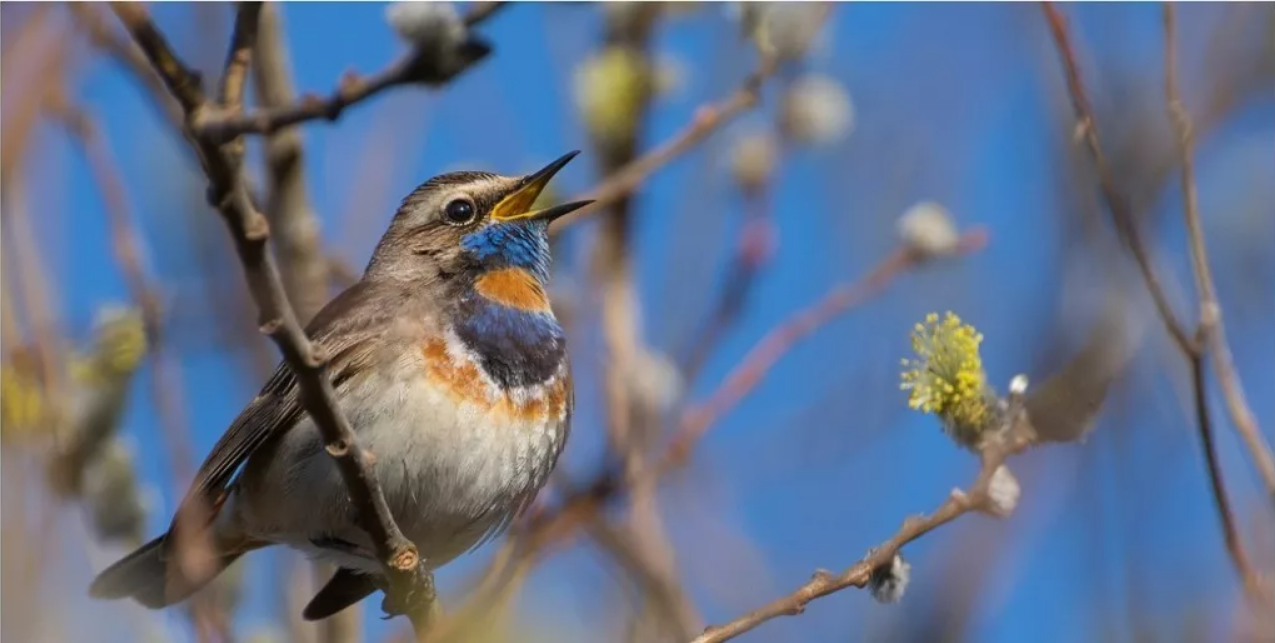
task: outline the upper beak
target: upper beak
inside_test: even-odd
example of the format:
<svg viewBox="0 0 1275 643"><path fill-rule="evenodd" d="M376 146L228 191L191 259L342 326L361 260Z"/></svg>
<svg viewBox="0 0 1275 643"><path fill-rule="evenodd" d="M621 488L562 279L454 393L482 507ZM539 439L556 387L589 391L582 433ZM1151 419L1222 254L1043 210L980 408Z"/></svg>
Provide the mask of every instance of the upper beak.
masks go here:
<svg viewBox="0 0 1275 643"><path fill-rule="evenodd" d="M579 154L578 150L567 153L538 171L524 178L518 188L499 202L493 209L491 216L493 220L502 222L515 221L543 221L547 223L553 220L587 205L593 201L577 201L534 211L530 209L554 175Z"/></svg>

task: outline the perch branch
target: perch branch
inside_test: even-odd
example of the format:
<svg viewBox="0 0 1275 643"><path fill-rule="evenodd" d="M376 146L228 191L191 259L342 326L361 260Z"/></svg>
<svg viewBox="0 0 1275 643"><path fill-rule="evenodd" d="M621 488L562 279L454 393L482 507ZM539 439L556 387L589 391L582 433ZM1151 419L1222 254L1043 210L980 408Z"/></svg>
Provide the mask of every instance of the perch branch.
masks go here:
<svg viewBox="0 0 1275 643"><path fill-rule="evenodd" d="M329 298L328 261L323 252L319 222L308 196L304 159L306 154L299 127L285 127L267 135L264 144L266 187L265 213L274 233L274 246L286 293L301 323L308 323L322 308ZM268 108L284 106L296 100L290 55L285 38L283 8L276 4L266 4L262 11L252 73L259 105ZM315 643L353 643L362 639L363 608L357 604L314 624ZM324 561L311 561L313 579L324 582L332 575L336 567ZM289 623L300 618L300 606L290 606ZM289 582L287 590L290 595L298 594L295 582ZM308 585L300 591L312 591Z"/></svg>
<svg viewBox="0 0 1275 643"><path fill-rule="evenodd" d="M417 577L420 556L395 523L372 469L374 457L359 446L352 428L338 407L335 394L326 372L326 356L310 342L286 298L275 261L267 246L269 230L263 215L254 206L245 183L240 158L226 148L200 138L188 127L202 111L212 108L193 73L180 61L141 4L119 2L111 4L116 14L183 108L188 133L209 181L208 199L221 215L232 236L251 293L260 311L260 327L274 342L297 379L304 407L318 428L350 492L352 502L358 511L361 527L370 534L391 582L386 599L392 599L399 589L422 585L423 597L432 603L433 588L430 579ZM250 54L260 3L242 3L236 23L235 45L245 43Z"/></svg>
<svg viewBox="0 0 1275 643"><path fill-rule="evenodd" d="M818 570L809 581L791 593L726 623L710 627L691 643L720 643L734 638L780 616L790 616L802 613L809 602L851 587L865 588L875 571L889 565L904 546L964 515L974 512L992 513L990 491L994 474L1008 458L1032 447L1036 439L1035 432L1025 414L1021 392L1010 396L1005 421L999 432L979 449L980 470L969 491L953 490L932 514L908 517L891 538L876 547L856 563L839 574Z"/></svg>

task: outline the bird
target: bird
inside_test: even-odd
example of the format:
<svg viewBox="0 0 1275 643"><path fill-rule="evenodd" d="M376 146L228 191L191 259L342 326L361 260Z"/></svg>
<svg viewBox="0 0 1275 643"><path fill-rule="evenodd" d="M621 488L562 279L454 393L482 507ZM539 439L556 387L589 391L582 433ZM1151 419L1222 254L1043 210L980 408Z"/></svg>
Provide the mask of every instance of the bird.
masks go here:
<svg viewBox="0 0 1275 643"><path fill-rule="evenodd" d="M512 176L468 170L431 177L402 200L358 281L332 299L306 327L307 336L326 357L335 397L362 447L375 456L374 470L394 519L432 571L502 533L526 509L554 469L570 432L574 393L566 339L547 294L551 260L548 229L551 221L592 203L584 200L533 210L548 182L580 152L573 150L532 174ZM348 490L302 402L297 379L282 361L262 388L233 421L200 466L167 531L103 570L90 584L89 595L102 600L131 599L153 610L183 602L244 554L271 546L284 546L335 566L336 571L302 611L304 619L321 621L387 586L371 537L359 528Z"/></svg>

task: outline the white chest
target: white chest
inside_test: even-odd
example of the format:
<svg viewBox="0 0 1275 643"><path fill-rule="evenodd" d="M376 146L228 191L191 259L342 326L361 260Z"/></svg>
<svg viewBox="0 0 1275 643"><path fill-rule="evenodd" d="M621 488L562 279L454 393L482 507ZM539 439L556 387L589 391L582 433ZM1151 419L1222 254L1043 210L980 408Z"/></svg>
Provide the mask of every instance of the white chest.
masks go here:
<svg viewBox="0 0 1275 643"><path fill-rule="evenodd" d="M449 558L464 551L529 501L547 480L565 443L570 413L571 392L565 366L550 380L535 386L504 391L482 373L475 360L457 349L457 343L442 340L426 343L418 354L404 356L396 369L363 383L351 405L350 417L366 447L376 455L378 472L389 502L406 536L425 551L436 550L435 556Z"/></svg>
<svg viewBox="0 0 1275 643"><path fill-rule="evenodd" d="M475 545L524 506L545 483L564 445L570 421L571 391L566 369L544 384L505 392L494 386L471 362L446 355L448 347L442 341L403 356L393 365L349 384L341 396L342 405L363 447L375 456L375 470L398 525L429 562L439 566ZM333 462L323 449L318 433L307 419L287 433L269 463L247 487L252 490L243 507L253 532L326 556L308 545L313 538L335 537L371 549L365 535L352 524L348 493ZM263 500L261 492L283 487L286 496L306 500L284 505Z"/></svg>

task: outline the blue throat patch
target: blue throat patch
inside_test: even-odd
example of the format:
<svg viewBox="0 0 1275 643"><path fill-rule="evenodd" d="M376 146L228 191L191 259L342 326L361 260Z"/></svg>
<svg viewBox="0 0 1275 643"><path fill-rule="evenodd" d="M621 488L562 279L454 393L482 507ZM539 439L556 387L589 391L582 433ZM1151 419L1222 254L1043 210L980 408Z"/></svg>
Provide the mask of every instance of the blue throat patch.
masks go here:
<svg viewBox="0 0 1275 643"><path fill-rule="evenodd" d="M562 328L546 305L544 310L530 310L507 305L488 298L471 285L461 299L454 328L462 342L478 356L484 369L491 378L505 388L531 386L543 383L556 373L566 356L566 343ZM482 272L511 268L526 271L542 286L547 282L549 273L549 250L546 224L519 222L489 225L462 238L461 246L481 267Z"/></svg>
<svg viewBox="0 0 1275 643"><path fill-rule="evenodd" d="M548 237L548 224L541 222L514 222L490 224L462 238L461 247L477 262L490 269L506 267L513 267L527 270L543 284L548 282L550 259Z"/></svg>

